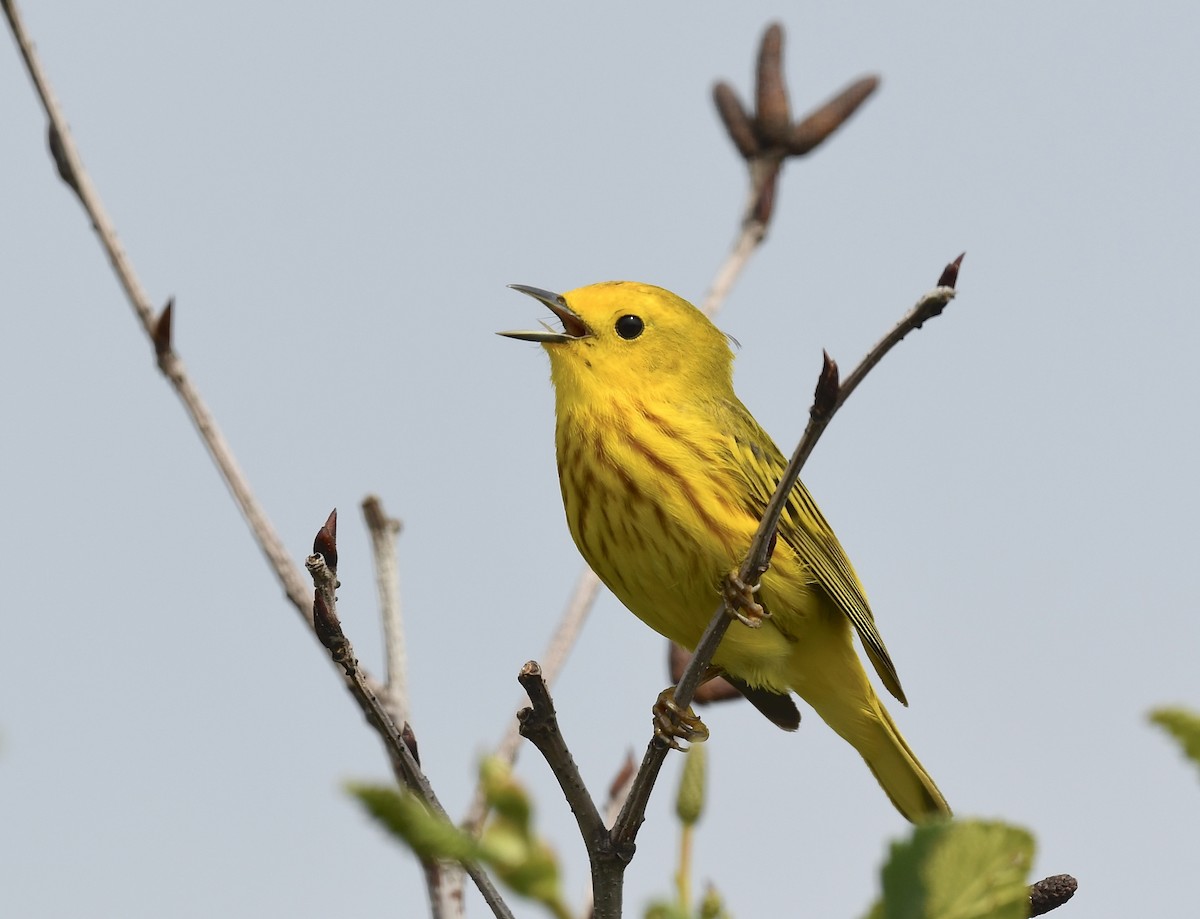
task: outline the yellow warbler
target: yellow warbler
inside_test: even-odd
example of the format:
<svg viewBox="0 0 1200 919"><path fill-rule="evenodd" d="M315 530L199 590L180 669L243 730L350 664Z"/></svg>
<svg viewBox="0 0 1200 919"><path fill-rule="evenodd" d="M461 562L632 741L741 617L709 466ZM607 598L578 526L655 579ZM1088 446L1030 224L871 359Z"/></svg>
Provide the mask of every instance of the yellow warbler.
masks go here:
<svg viewBox="0 0 1200 919"><path fill-rule="evenodd" d="M561 322L564 330L502 332L505 336L541 343L549 355L556 396L556 447L561 490L570 531L585 560L625 606L657 632L686 647L694 648L720 601L726 576L740 564L787 461L733 392L731 351L725 336L693 305L661 288L633 282L605 282L561 294L519 285L514 288L543 302ZM759 629L733 623L712 660L774 722L793 730L799 721L788 693L794 691L861 755L899 812L913 822L951 814L943 797L908 746L872 688L853 645L855 631L883 684L903 704L906 700L859 580L835 535L802 483L797 484L789 497L768 571L757 596L767 615Z"/></svg>

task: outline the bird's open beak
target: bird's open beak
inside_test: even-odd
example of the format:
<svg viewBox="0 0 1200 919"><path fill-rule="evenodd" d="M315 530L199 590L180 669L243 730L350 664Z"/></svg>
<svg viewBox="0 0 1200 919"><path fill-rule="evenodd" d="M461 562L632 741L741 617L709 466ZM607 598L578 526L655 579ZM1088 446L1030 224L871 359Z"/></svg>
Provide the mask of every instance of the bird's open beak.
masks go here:
<svg viewBox="0 0 1200 919"><path fill-rule="evenodd" d="M512 284L510 288L533 297L548 307L563 324L563 332L555 331L543 323L545 329L538 331L503 331L496 333L502 336L523 340L545 343L563 343L577 340L589 336L591 331L581 318L569 308L561 295L531 286Z"/></svg>

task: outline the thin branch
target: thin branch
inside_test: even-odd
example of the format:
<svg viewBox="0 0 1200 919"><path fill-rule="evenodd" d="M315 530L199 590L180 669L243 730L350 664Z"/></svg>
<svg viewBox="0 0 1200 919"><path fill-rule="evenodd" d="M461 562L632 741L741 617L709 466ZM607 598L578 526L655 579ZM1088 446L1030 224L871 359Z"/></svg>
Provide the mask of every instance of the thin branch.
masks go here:
<svg viewBox="0 0 1200 919"><path fill-rule="evenodd" d="M402 527L401 521L386 514L380 498L369 494L362 502L362 511L371 538L380 614L384 635L386 681L384 691L384 699L395 720L402 724L412 720L407 689L407 658L401 608L398 565L396 555L397 539Z"/></svg>
<svg viewBox="0 0 1200 919"><path fill-rule="evenodd" d="M305 578L292 559L252 491L212 415L185 371L184 365L171 344L172 302L157 316L149 298L118 239L116 231L84 167L62 111L22 21L15 0L4 0L3 8L29 74L49 120L50 146L61 178L72 188L85 210L142 327L154 347L159 367L176 391L267 560L292 604L311 623L311 606Z"/></svg>
<svg viewBox="0 0 1200 919"><path fill-rule="evenodd" d="M877 343L843 383L838 392L836 408L846 400L867 374L888 352L911 332L922 328L925 322L939 315L954 297L957 278L965 253L961 253L958 257L948 264L939 278L937 286L921 297L905 317L886 335Z"/></svg>
<svg viewBox="0 0 1200 919"><path fill-rule="evenodd" d="M421 859L430 906L430 919L453 919L464 914L462 899L463 885L448 883L447 866L435 860Z"/></svg>
<svg viewBox="0 0 1200 919"><path fill-rule="evenodd" d="M529 661L521 669L518 680L528 695L531 705L518 713L521 735L530 741L541 753L558 781L566 800L574 814L582 837L590 854L607 836L606 827L561 733L552 699L541 669L537 662Z"/></svg>
<svg viewBox="0 0 1200 919"><path fill-rule="evenodd" d="M317 636L335 663L342 668L346 685L365 717L381 737L399 783L421 799L431 812L450 820L414 755L415 744L407 727L398 725L365 677L354 654L353 648L343 629L336 611L337 561L335 509L314 539L314 553L307 558L306 565L314 583L313 619ZM474 882L495 916L510 919L512 914L487 875L476 862L463 862L463 868Z"/></svg>
<svg viewBox="0 0 1200 919"><path fill-rule="evenodd" d="M751 170L751 184L738 234L725 260L719 268L701 306L702 311L710 317L714 316L722 307L730 292L754 253L766 237L767 221L761 219L757 205L763 197L767 179L774 183L776 175L761 169Z"/></svg>
<svg viewBox="0 0 1200 919"><path fill-rule="evenodd" d="M64 114L53 91L14 0L2 0L3 9L31 79L48 118L49 147L60 178L73 190L83 207L144 332L151 342L159 369L174 388L287 597L313 632L317 633L309 587L251 489L228 444L173 347L172 335L174 307L173 299L157 314L129 259L78 152ZM384 691L355 663L346 676L347 685L366 713L379 706L378 693ZM461 885L447 891L444 879L447 872L427 863L426 874L435 914L441 903L461 902ZM395 721L367 716L385 742L398 777L410 773L405 759L395 754ZM448 919L462 914L461 908L441 913ZM501 901L496 916L511 916ZM483 876L481 890L491 887L489 879ZM332 587L326 586L328 595L326 604L332 599ZM348 641L344 651L354 660ZM410 778L420 776L419 768Z"/></svg>
<svg viewBox="0 0 1200 919"><path fill-rule="evenodd" d="M962 254L943 271L937 287L922 297L898 325L873 348L840 387L836 365L826 353L816 388L808 424L770 501L739 571L739 578L749 587L755 586L767 568L779 518L804 464L834 415L865 376L905 335L942 311L955 294L954 286ZM622 851L632 846L644 817L646 805L669 748L662 737L655 735L649 743L628 799L612 829L613 850ZM706 672L718 645L733 621L733 611L723 604L715 612L693 654L693 658L676 686L673 701L682 710L691 704L700 677Z"/></svg>

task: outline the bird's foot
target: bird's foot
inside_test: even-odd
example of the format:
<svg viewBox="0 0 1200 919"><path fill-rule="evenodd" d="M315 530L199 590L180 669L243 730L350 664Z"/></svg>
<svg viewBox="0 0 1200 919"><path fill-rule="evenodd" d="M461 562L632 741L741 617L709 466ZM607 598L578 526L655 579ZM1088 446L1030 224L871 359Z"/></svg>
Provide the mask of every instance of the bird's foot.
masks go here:
<svg viewBox="0 0 1200 919"><path fill-rule="evenodd" d="M770 612L755 600L755 596L761 588L761 583L749 587L741 579L737 570L727 574L723 587L723 595L726 607L731 616L750 628L760 628L765 620L770 617Z"/></svg>
<svg viewBox="0 0 1200 919"><path fill-rule="evenodd" d="M669 687L660 693L653 709L653 719L655 735L660 738L671 748L681 752L686 750L678 741L685 740L691 743L699 743L707 740L709 736L708 729L690 707L682 709L673 701L675 687Z"/></svg>

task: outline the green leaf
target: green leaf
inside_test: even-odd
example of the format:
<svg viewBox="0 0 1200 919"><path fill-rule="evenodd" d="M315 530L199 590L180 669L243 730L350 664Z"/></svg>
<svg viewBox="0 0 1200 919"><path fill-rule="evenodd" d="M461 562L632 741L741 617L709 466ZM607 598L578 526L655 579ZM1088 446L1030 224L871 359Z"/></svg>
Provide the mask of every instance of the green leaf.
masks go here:
<svg viewBox="0 0 1200 919"><path fill-rule="evenodd" d="M493 816L485 828L480 843L481 858L494 869L500 880L517 893L542 904L557 917L569 919L570 913L562 897L560 872L554 851L537 836L533 824L533 805L527 791L513 776L509 765L497 757L488 757L480 763L481 783Z"/></svg>
<svg viewBox="0 0 1200 919"><path fill-rule="evenodd" d="M644 914L644 919L693 919L679 904L662 901L653 901L648 905Z"/></svg>
<svg viewBox="0 0 1200 919"><path fill-rule="evenodd" d="M559 919L570 919L570 913L562 897L560 875L554 851L535 835L532 825L532 806L527 793L513 777L507 765L497 760L481 764L481 774L488 801L495 811L478 842L443 817L429 811L416 796L390 786L349 783L346 788L390 834L404 842L420 857L428 860L473 861L489 867L514 892L540 903Z"/></svg>
<svg viewBox="0 0 1200 919"><path fill-rule="evenodd" d="M1030 908L1027 881L1035 844L1029 832L1000 822L957 821L917 827L908 841L893 843L888 863L882 868L883 898L868 915L872 919L1025 919Z"/></svg>
<svg viewBox="0 0 1200 919"><path fill-rule="evenodd" d="M501 817L512 821L526 831L530 829L532 813L532 804L525 790L512 775L510 766L499 757L492 756L484 758L480 765L481 784L487 801L491 808Z"/></svg>
<svg viewBox="0 0 1200 919"><path fill-rule="evenodd" d="M348 792L358 799L372 817L393 836L404 842L419 856L426 859L461 861L478 859L479 847L475 841L444 818L429 812L416 797L390 786L349 783L345 786Z"/></svg>
<svg viewBox="0 0 1200 919"><path fill-rule="evenodd" d="M1162 727L1180 743L1186 756L1195 764L1200 765L1200 715L1182 708L1164 708L1152 711L1149 717L1152 722Z"/></svg>

